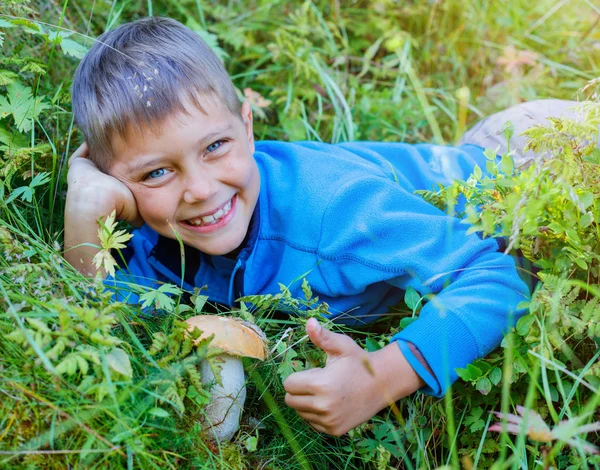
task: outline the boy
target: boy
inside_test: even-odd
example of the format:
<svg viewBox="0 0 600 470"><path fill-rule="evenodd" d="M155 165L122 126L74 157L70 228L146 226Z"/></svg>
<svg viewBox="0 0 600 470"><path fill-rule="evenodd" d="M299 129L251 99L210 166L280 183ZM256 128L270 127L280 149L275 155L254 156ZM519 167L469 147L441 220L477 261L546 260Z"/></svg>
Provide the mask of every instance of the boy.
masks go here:
<svg viewBox="0 0 600 470"><path fill-rule="evenodd" d="M190 289L207 285L209 300L231 306L243 295L279 292L278 282L290 286L294 295L300 295L297 279L306 276L316 296L329 304L332 318L355 324L374 319L403 298L403 291L412 286L421 294L436 294L421 310L419 319L393 337L391 344L376 352L366 353L351 338L328 331L312 318L305 327L312 342L328 354L327 366L293 374L285 381L286 402L319 431L339 436L372 417L385 406L420 389L441 398L456 376L455 370L494 349L518 315L517 306L529 293L518 275L513 260L499 252L497 241L466 234L468 227L413 195L413 191L467 176L475 165L486 167L481 147L465 144L459 148L383 143L352 143L342 144L254 142L250 103L240 104L227 73L207 45L187 28L172 20L150 17L105 33L81 62L73 82L73 110L87 141L71 158L65 219L65 258L87 276L96 274L91 261L97 250L81 243L97 243L97 220L116 210L118 217L136 224L143 223L124 252L129 266L116 274L116 279L153 287L168 281ZM182 269L178 237L185 243L185 273Z"/></svg>

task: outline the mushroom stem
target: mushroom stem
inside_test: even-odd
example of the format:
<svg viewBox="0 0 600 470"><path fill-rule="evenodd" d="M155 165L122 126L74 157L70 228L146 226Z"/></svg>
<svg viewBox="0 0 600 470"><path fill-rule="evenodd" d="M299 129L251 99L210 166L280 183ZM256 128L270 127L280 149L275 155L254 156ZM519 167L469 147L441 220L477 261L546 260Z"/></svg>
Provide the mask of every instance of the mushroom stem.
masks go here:
<svg viewBox="0 0 600 470"><path fill-rule="evenodd" d="M211 394L211 402L205 407L206 419L203 425L204 429L208 429L217 440L231 440L238 429L246 395L245 380L243 365L240 357L224 354L218 357L224 361L220 363L222 386L216 382L208 361L202 360L200 364L203 384L214 383L213 387L209 390Z"/></svg>

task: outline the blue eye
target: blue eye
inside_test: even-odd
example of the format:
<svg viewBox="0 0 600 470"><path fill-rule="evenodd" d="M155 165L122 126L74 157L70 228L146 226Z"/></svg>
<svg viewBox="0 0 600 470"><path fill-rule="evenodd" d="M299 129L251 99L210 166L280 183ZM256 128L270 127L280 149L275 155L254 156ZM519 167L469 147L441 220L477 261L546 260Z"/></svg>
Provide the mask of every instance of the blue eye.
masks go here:
<svg viewBox="0 0 600 470"><path fill-rule="evenodd" d="M211 152L219 148L223 143L222 139L211 144L207 147L207 151L210 152Z"/></svg>
<svg viewBox="0 0 600 470"><path fill-rule="evenodd" d="M166 173L166 170L164 168L160 168L158 169L151 171L153 172L148 173L147 178L149 178L153 179L158 178L162 176Z"/></svg>

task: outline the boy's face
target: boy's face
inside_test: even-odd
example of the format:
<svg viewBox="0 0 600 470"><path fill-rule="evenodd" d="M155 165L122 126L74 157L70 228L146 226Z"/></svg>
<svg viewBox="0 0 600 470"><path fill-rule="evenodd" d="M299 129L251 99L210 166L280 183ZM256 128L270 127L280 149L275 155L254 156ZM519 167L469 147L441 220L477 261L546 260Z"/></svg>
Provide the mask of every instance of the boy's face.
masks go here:
<svg viewBox="0 0 600 470"><path fill-rule="evenodd" d="M260 183L259 170L253 157L254 149L251 106L247 101L242 105L242 117L232 115L227 107L213 100L205 100L203 113L188 100L184 102L188 114L179 113L167 118L156 130L147 129L141 132L129 132L127 138L115 137L112 142L115 157L109 173L125 184L134 195L140 215L149 226L161 235L175 239L175 229L184 243L210 255L224 255L238 248L244 239L258 198Z"/></svg>

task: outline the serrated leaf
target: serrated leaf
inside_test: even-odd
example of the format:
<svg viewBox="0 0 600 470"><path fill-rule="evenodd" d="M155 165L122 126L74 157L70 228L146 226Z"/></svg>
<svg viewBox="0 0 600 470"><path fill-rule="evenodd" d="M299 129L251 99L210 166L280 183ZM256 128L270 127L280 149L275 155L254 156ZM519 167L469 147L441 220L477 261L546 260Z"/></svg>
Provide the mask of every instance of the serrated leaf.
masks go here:
<svg viewBox="0 0 600 470"><path fill-rule="evenodd" d="M187 388L186 396L200 406L207 405L211 400L211 396L209 392L203 389L197 390L197 388L192 385Z"/></svg>
<svg viewBox="0 0 600 470"><path fill-rule="evenodd" d="M107 364L111 369L128 379L132 379L133 373L132 368L128 354L120 348L115 348L105 356Z"/></svg>
<svg viewBox="0 0 600 470"><path fill-rule="evenodd" d="M485 422L481 418L483 411L481 407L476 407L471 411L471 415L465 419L465 425L468 426L471 432L475 432L481 430L485 426Z"/></svg>
<svg viewBox="0 0 600 470"><path fill-rule="evenodd" d="M158 290L161 292L177 295L178 295L182 294L182 290L178 287L172 284L162 284L164 285L160 286Z"/></svg>
<svg viewBox="0 0 600 470"><path fill-rule="evenodd" d="M219 46L218 41L218 36L203 29L201 25L196 21L193 18L189 17L186 23L187 28L188 27L201 37L212 50L222 63L229 56L226 51Z"/></svg>
<svg viewBox="0 0 600 470"><path fill-rule="evenodd" d="M61 39L60 46L63 52L67 55L74 57L78 59L82 59L88 51L88 48L71 39Z"/></svg>
<svg viewBox="0 0 600 470"><path fill-rule="evenodd" d="M12 115L18 130L21 132L28 132L31 128L34 119L36 119L42 111L50 107L44 100L44 96L33 97L31 88L21 85L18 81L7 85L7 92L6 96L0 96L0 118L4 118Z"/></svg>
<svg viewBox="0 0 600 470"><path fill-rule="evenodd" d="M7 70L0 70L0 86L5 86L9 84L14 82L18 77L19 76L15 73L11 71ZM0 33L0 47L2 47L2 37L3 39L2 33Z"/></svg>
<svg viewBox="0 0 600 470"><path fill-rule="evenodd" d="M9 23L13 26L21 26L21 30L34 34L42 34L43 32L41 26L39 24L24 18L20 18L13 20Z"/></svg>
<svg viewBox="0 0 600 470"><path fill-rule="evenodd" d="M24 201L32 203L33 197L33 192L31 188L27 186L23 186L15 189L6 200L6 204L10 203L19 197Z"/></svg>

